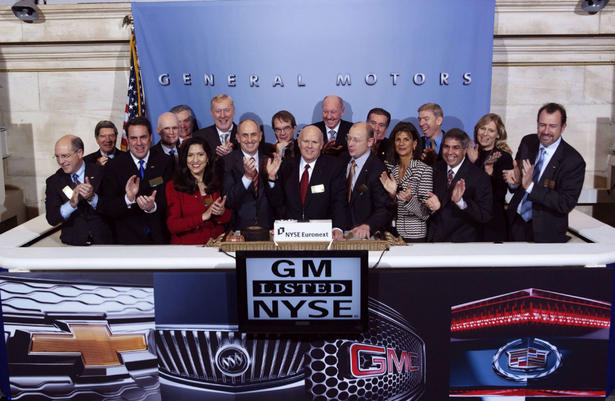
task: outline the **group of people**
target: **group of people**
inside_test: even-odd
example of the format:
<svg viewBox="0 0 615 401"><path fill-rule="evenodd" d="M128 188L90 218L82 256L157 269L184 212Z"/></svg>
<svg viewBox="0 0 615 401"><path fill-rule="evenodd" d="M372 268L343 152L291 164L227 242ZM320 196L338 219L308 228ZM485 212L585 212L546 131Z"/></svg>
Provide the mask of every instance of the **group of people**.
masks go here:
<svg viewBox="0 0 615 401"><path fill-rule="evenodd" d="M156 128L161 140L152 147L152 124L142 116L127 121L128 152L116 148L118 132L112 121L99 121L94 133L100 149L84 157L84 143L78 136L65 136L56 141L55 156L60 168L46 183L46 218L51 225L62 223L61 242L72 245L103 244L202 244L230 230L244 230L256 227L271 230L275 219L332 219L332 239L366 239L388 230L409 242L446 242L507 241L566 242L569 212L574 208L582 188L585 169L583 158L561 136L566 126L566 110L557 103L546 104L537 112L537 133L524 136L514 158L506 142L506 130L500 116L491 113L482 117L474 127L473 140L461 129L442 130L443 110L437 103L427 103L418 108L418 129L411 122L398 122L386 138L392 115L382 108L370 109L365 122L353 123L343 120L344 102L333 94L322 99L322 120L299 130L293 115L285 109L274 114L271 123L277 142L268 144L263 137L263 127L250 118L235 124L235 106L229 95L220 94L210 101L214 124L199 130L191 107L182 104L159 116ZM505 198L508 191L514 193L507 208Z"/></svg>

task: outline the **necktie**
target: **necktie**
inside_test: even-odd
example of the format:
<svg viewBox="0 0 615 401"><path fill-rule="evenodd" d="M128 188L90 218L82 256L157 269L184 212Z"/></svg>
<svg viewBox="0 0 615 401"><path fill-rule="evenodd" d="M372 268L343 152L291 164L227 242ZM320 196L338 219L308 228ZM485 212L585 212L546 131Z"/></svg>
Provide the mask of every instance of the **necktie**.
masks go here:
<svg viewBox="0 0 615 401"><path fill-rule="evenodd" d="M169 151L169 155L175 158L175 153L176 153L174 149L173 149Z"/></svg>
<svg viewBox="0 0 615 401"><path fill-rule="evenodd" d="M352 186L356 168L356 161L352 160L350 169L349 174L347 180L347 202L350 203L352 192Z"/></svg>
<svg viewBox="0 0 615 401"><path fill-rule="evenodd" d="M331 140L335 139L336 135L336 131L332 129L328 131L329 136L329 140Z"/></svg>
<svg viewBox="0 0 615 401"><path fill-rule="evenodd" d="M449 169L448 171L447 180L447 187L451 187L450 186L454 178L454 174L453 169Z"/></svg>
<svg viewBox="0 0 615 401"><path fill-rule="evenodd" d="M257 168L256 174L253 178L252 180L254 192L255 196L258 196L258 170ZM254 162L255 160L253 156L252 158L251 156L250 161Z"/></svg>
<svg viewBox="0 0 615 401"><path fill-rule="evenodd" d="M521 201L521 206L519 210L519 213L523 219L526 222L532 219L532 201L527 199L528 193L526 192L523 197ZM535 163L533 173L532 182L536 185L540 176L540 172L543 164L546 153L546 149L541 147L540 153Z"/></svg>
<svg viewBox="0 0 615 401"><path fill-rule="evenodd" d="M222 145L225 145L227 143L228 139L230 136L230 134L228 133L223 133L222 136Z"/></svg>
<svg viewBox="0 0 615 401"><path fill-rule="evenodd" d="M139 160L139 171L141 179L144 179L144 160L140 159L142 160Z"/></svg>
<svg viewBox="0 0 615 401"><path fill-rule="evenodd" d="M301 177L300 184L300 191L301 201L302 205L304 205L309 183L309 173L308 171L311 165L307 164L304 169L304 171Z"/></svg>
<svg viewBox="0 0 615 401"><path fill-rule="evenodd" d="M80 183L78 175L79 174L73 173L71 176L73 182L77 185L81 184Z"/></svg>
<svg viewBox="0 0 615 401"><path fill-rule="evenodd" d="M430 140L430 142L429 147L434 150L435 150L435 142L434 140Z"/></svg>

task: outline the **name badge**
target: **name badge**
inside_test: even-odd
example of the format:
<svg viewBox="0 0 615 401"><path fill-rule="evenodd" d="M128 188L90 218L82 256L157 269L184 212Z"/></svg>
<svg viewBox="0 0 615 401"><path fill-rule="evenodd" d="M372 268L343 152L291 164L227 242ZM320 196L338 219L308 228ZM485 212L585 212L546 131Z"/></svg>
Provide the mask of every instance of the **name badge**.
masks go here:
<svg viewBox="0 0 615 401"><path fill-rule="evenodd" d="M154 178L149 180L149 184L152 188L162 184L163 182L163 180L161 176Z"/></svg>
<svg viewBox="0 0 615 401"><path fill-rule="evenodd" d="M325 190L324 184L317 184L319 185L315 185L311 186L311 193L315 194L318 193L323 193Z"/></svg>
<svg viewBox="0 0 615 401"><path fill-rule="evenodd" d="M68 199L71 199L73 195L73 190L67 185L61 190Z"/></svg>

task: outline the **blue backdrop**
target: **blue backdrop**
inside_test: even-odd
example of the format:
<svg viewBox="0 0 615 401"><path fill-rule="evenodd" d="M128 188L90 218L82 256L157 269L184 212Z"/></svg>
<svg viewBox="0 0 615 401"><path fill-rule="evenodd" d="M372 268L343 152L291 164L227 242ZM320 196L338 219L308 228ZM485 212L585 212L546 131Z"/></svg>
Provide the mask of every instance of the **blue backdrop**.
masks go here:
<svg viewBox="0 0 615 401"><path fill-rule="evenodd" d="M490 101L494 8L494 0L445 0L428 2L416 0L347 0L339 1L317 0L236 0L231 1L136 3L132 5L140 61L149 116L154 124L161 113L178 104L188 104L195 110L200 128L213 123L209 110L209 100L217 93L226 93L233 97L237 111L235 122L249 116L264 124L267 140L274 138L270 125L271 116L280 109L287 109L295 115L299 126L321 120L320 109L323 96L335 93L345 99L345 120L362 121L371 107L382 107L392 112L393 124L400 120L416 122L417 107L426 102L437 102L444 108L444 128L460 127L470 132L478 119L489 110Z"/></svg>

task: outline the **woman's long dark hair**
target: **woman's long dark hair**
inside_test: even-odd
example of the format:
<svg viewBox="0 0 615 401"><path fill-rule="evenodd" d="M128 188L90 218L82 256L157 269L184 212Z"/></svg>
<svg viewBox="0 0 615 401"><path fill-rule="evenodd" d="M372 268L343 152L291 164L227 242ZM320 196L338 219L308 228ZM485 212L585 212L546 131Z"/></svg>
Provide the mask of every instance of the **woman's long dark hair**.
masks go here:
<svg viewBox="0 0 615 401"><path fill-rule="evenodd" d="M178 165L175 172L174 179L174 187L177 191L192 194L198 190L198 186L196 181L189 169L187 165L187 157L189 149L191 145L201 145L207 156L207 161L203 176L203 181L206 187L207 193L211 194L219 189L219 175L216 170L216 164L221 164L209 159L210 150L209 146L205 140L201 138L193 138L183 141L180 147Z"/></svg>
<svg viewBox="0 0 615 401"><path fill-rule="evenodd" d="M389 144L388 149L386 155L386 161L394 165L399 163L399 156L395 149L395 142L396 136L403 132L408 133L412 137L416 144L413 154L413 159L419 159L421 150L420 149L420 136L417 129L412 123L408 122L400 122L395 125L389 137Z"/></svg>

